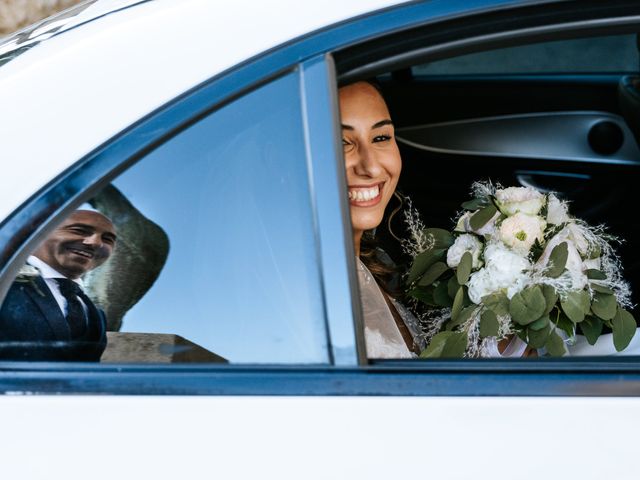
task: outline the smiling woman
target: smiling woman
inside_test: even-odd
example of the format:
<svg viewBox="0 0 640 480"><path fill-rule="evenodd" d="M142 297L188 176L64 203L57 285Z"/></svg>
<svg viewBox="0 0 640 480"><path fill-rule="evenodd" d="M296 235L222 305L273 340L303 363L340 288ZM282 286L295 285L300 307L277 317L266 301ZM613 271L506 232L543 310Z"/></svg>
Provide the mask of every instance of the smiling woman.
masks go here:
<svg viewBox="0 0 640 480"><path fill-rule="evenodd" d="M368 358L409 358L420 349L417 322L403 307L390 296L385 285L384 274L390 273L391 268L380 261L378 250L363 238L365 232L372 231L381 224L386 208L395 192L402 167L402 163L394 132L394 126L384 99L374 84L367 82L359 82L340 88L339 93L343 146L355 253L358 258L358 272L365 327L365 339Z"/></svg>

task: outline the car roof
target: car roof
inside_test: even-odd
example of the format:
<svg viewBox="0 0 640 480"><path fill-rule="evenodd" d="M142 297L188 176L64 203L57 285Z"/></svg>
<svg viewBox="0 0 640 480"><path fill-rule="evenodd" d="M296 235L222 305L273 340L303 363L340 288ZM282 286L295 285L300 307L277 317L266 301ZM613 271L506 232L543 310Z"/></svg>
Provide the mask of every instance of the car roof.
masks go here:
<svg viewBox="0 0 640 480"><path fill-rule="evenodd" d="M84 5L81 21L74 17L52 34L45 35L0 67L0 151L2 156L3 187L0 191L0 221L62 171L141 118L197 85L261 53L317 30L363 14L404 2L400 0L332 0L305 3L303 8L298 0L272 0L261 2L246 0L211 1L207 0L158 0L150 1L102 0ZM5 46L5 53L16 49Z"/></svg>

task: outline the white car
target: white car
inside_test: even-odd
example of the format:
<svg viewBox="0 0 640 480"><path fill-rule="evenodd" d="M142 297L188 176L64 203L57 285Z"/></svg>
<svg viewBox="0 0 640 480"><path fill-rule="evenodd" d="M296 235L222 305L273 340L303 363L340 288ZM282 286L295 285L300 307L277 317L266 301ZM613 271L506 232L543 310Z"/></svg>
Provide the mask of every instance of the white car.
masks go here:
<svg viewBox="0 0 640 480"><path fill-rule="evenodd" d="M574 213L590 222L605 224L626 241L619 251L631 287L640 287L640 231L635 213L640 165L640 97L638 93L640 5L637 1L432 0L428 1L351 0L346 2L158 0L150 1L92 0L0 41L0 299L4 297L30 253L69 213L86 202L110 215L121 231L116 258L86 279L109 319L109 344L100 363L0 362L0 448L4 478L170 478L196 476L230 478L523 478L637 478L635 434L640 428L640 367L635 357L514 360L368 361L365 351L346 190L336 95L338 85L375 76L393 115L404 164L400 186L431 224L447 227L474 179L554 190L571 201ZM380 228L379 243L398 264L407 261L386 228Z"/></svg>

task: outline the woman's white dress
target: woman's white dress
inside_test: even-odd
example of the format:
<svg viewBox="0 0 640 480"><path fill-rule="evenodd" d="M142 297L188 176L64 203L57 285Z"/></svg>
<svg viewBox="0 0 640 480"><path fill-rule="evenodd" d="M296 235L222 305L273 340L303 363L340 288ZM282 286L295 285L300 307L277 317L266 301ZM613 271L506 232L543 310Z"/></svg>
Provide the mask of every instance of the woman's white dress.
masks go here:
<svg viewBox="0 0 640 480"><path fill-rule="evenodd" d="M405 358L415 358L415 354L410 351L405 342L381 290L373 276L361 260L357 258L357 267L364 321L365 344L368 358L376 359ZM417 344L420 348L419 335L419 329L416 319L401 305L390 299Z"/></svg>

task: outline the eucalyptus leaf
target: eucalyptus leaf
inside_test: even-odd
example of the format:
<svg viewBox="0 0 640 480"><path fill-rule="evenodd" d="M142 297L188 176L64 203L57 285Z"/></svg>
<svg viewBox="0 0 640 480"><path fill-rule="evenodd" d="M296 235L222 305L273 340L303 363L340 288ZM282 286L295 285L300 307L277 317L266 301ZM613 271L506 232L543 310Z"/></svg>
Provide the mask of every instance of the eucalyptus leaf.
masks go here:
<svg viewBox="0 0 640 480"><path fill-rule="evenodd" d="M480 336L484 338L487 337L497 337L499 330L499 323L496 314L491 310L485 309L481 315L480 321L479 332Z"/></svg>
<svg viewBox="0 0 640 480"><path fill-rule="evenodd" d="M552 278L556 278L561 275L565 268L568 257L568 246L567 242L562 242L553 249L550 255L549 260L551 266L548 270L547 275Z"/></svg>
<svg viewBox="0 0 640 480"><path fill-rule="evenodd" d="M596 259L601 256L601 247L597 244L596 244L592 246L592 249L589 256L589 259Z"/></svg>
<svg viewBox="0 0 640 480"><path fill-rule="evenodd" d="M447 324L447 329L451 329L457 326L465 323L474 313L478 309L478 305L474 305L463 308L458 316L454 320L452 317L452 321Z"/></svg>
<svg viewBox="0 0 640 480"><path fill-rule="evenodd" d="M585 272L586 274L588 279L599 280L604 280L606 279L606 275L601 271L596 269L589 269Z"/></svg>
<svg viewBox="0 0 640 480"><path fill-rule="evenodd" d="M481 228L491 220L497 211L496 206L492 203L479 210L471 216L470 221L470 225L472 230L478 230Z"/></svg>
<svg viewBox="0 0 640 480"><path fill-rule="evenodd" d="M603 321L596 317L591 315L587 315L584 320L584 321L580 323L580 328L587 341L590 345L594 345L601 334L603 327Z"/></svg>
<svg viewBox="0 0 640 480"><path fill-rule="evenodd" d="M554 330L550 332L546 342L545 343L545 347L547 351L551 356L558 357L563 356L567 351L563 340L557 332Z"/></svg>
<svg viewBox="0 0 640 480"><path fill-rule="evenodd" d="M485 198L475 198L473 199L465 202L461 205L463 209L469 210L470 211L474 211L486 206L491 202Z"/></svg>
<svg viewBox="0 0 640 480"><path fill-rule="evenodd" d="M462 256L459 264L457 268L456 274L457 280L460 285L463 285L467 283L472 269L472 257L471 253L467 250Z"/></svg>
<svg viewBox="0 0 640 480"><path fill-rule="evenodd" d="M543 315L542 317L535 321L530 324L529 323L528 329L531 331L538 331L543 329L546 327L550 324L550 320L548 315Z"/></svg>
<svg viewBox="0 0 640 480"><path fill-rule="evenodd" d="M636 322L632 314L623 308L618 308L616 314L613 319L612 323L613 339L614 345L617 351L621 351L628 346L636 332Z"/></svg>
<svg viewBox="0 0 640 480"><path fill-rule="evenodd" d="M564 313L560 312L557 318L554 322L558 328L564 331L569 337L575 336L576 324L569 319Z"/></svg>
<svg viewBox="0 0 640 480"><path fill-rule="evenodd" d="M454 299L459 288L460 288L460 284L457 281L456 276L453 276L449 279L448 284L448 293L451 298Z"/></svg>
<svg viewBox="0 0 640 480"><path fill-rule="evenodd" d="M451 318L454 322L456 320L462 310L463 306L464 291L463 287L459 287L458 291L455 296L453 303L451 314Z"/></svg>
<svg viewBox="0 0 640 480"><path fill-rule="evenodd" d="M514 321L521 325L528 325L541 317L545 310L546 306L545 298L539 285L535 285L524 289L513 296L510 302L509 313Z"/></svg>
<svg viewBox="0 0 640 480"><path fill-rule="evenodd" d="M449 269L449 268L445 263L441 262L437 262L427 269L427 270L417 284L421 286L426 286L430 285Z"/></svg>
<svg viewBox="0 0 640 480"><path fill-rule="evenodd" d="M422 231L424 237L434 241L432 248L435 249L447 249L452 246L455 240L454 236L448 231L443 229L437 228L427 228Z"/></svg>
<svg viewBox="0 0 640 480"><path fill-rule="evenodd" d="M468 345L468 337L466 332L454 332L454 335L450 336L446 343L444 348L442 351L441 357L448 358L461 358L463 357Z"/></svg>
<svg viewBox="0 0 640 480"><path fill-rule="evenodd" d="M578 291L570 291L563 300L561 298L561 305L562 309L568 318L574 323L579 323L583 321L590 308L590 300L588 292L584 290Z"/></svg>
<svg viewBox="0 0 640 480"><path fill-rule="evenodd" d="M616 314L617 310L617 302L615 296L596 292L594 296L593 302L591 304L591 309L593 313L603 320L610 320L614 318Z"/></svg>
<svg viewBox="0 0 640 480"><path fill-rule="evenodd" d="M432 249L424 251L416 256L410 269L407 281L411 284L426 272L428 268L432 266L435 263L443 258L446 251L446 249L441 248L439 249Z"/></svg>
<svg viewBox="0 0 640 480"><path fill-rule="evenodd" d="M527 330L527 336L526 343L533 348L538 349L543 347L547 341L551 330L549 327L538 330L533 330L529 327Z"/></svg>
<svg viewBox="0 0 640 480"><path fill-rule="evenodd" d="M495 293L486 296L482 298L482 302L485 306L487 308L491 310L498 316L504 316L509 314L509 305L510 303L508 297L503 293Z"/></svg>
<svg viewBox="0 0 640 480"><path fill-rule="evenodd" d="M591 284L590 282L590 287L595 291L603 294L610 295L614 295L615 292L611 289L605 286L598 284L592 282Z"/></svg>
<svg viewBox="0 0 640 480"><path fill-rule="evenodd" d="M420 358L435 358L440 357L447 341L452 334L453 336L456 332L446 331L448 332L441 332L434 335L426 349L420 353Z"/></svg>
<svg viewBox="0 0 640 480"><path fill-rule="evenodd" d="M466 350L468 341L466 332L456 332L448 331L446 332L441 332L435 335L425 350L420 355L421 358L430 358L453 357L461 358Z"/></svg>
<svg viewBox="0 0 640 480"><path fill-rule="evenodd" d="M437 282L437 285L434 284L433 297L434 302L439 306L446 307L451 307L453 302L450 296L448 295L447 282Z"/></svg>
<svg viewBox="0 0 640 480"><path fill-rule="evenodd" d="M542 290L545 300L546 305L545 309L544 314L548 314L552 311L556 304L558 300L558 296L555 290L552 286L548 285L542 285Z"/></svg>

